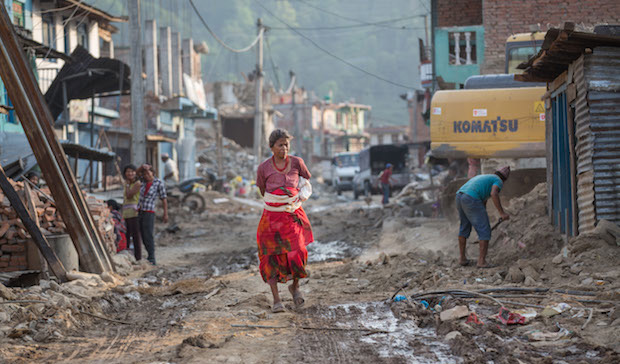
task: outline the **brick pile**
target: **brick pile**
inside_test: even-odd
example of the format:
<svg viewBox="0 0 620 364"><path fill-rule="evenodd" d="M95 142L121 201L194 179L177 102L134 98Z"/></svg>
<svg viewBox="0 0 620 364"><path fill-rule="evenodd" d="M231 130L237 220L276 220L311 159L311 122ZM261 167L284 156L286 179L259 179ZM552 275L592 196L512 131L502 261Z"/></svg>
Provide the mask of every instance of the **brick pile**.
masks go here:
<svg viewBox="0 0 620 364"><path fill-rule="evenodd" d="M0 189L0 272L16 271L29 269L27 249L27 245L31 238L23 223L11 205L8 199ZM42 234L47 235L66 234L66 226L54 203L44 195L52 196L48 188L42 188L41 193L33 190L30 197L34 203L37 212L39 224ZM86 196L86 201L93 217L95 224L99 231L105 247L108 252L112 253L116 251L115 246L114 224L111 216L104 202L91 196ZM23 182L10 181L24 203L27 202Z"/></svg>

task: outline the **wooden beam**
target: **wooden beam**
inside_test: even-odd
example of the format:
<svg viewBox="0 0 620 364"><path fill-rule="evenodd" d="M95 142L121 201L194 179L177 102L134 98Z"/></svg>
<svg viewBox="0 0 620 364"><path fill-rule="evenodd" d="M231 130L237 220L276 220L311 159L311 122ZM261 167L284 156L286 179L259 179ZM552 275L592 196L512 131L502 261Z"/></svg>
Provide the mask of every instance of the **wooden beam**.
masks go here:
<svg viewBox="0 0 620 364"><path fill-rule="evenodd" d="M35 78L30 64L26 59L4 4L0 1L0 75L22 125L36 159L49 186L59 211L80 257L81 264L86 271L93 273L100 273L113 270L110 258L103 247L103 243L77 182L70 168L65 154L54 133L52 117Z"/></svg>
<svg viewBox="0 0 620 364"><path fill-rule="evenodd" d="M28 240L26 249L27 257L28 269L39 270L46 274L49 269L45 263L45 261L36 244L32 240ZM26 208L37 227L40 228L39 217L36 209L36 205L32 197L32 190L29 183L24 180L24 199Z"/></svg>
<svg viewBox="0 0 620 364"><path fill-rule="evenodd" d="M30 234L32 238L47 261L54 275L58 278L60 282L67 282L66 271L63 265L36 224L31 217L19 196L11 184L1 166L0 167L0 186L11 205L23 223L25 228Z"/></svg>

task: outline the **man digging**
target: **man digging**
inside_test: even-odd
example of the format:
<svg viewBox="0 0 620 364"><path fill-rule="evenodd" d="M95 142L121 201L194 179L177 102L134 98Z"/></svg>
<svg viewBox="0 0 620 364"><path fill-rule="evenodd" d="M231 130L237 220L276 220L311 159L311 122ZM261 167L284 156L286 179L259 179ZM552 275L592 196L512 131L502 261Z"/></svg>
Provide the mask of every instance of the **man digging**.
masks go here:
<svg viewBox="0 0 620 364"><path fill-rule="evenodd" d="M466 241L470 234L473 225L479 237L479 255L477 265L480 268L489 268L493 266L489 264L485 261L487 253L489 241L491 237L491 229L486 208L486 202L490 196L501 218L504 221L509 219L509 215L503 210L499 196L501 190L504 182L508 179L510 172L510 166L505 166L497 171L493 174L475 176L465 183L458 191L456 197L456 206L459 213L460 221L460 227L458 239L460 254L460 265L465 266L471 263L466 256Z"/></svg>

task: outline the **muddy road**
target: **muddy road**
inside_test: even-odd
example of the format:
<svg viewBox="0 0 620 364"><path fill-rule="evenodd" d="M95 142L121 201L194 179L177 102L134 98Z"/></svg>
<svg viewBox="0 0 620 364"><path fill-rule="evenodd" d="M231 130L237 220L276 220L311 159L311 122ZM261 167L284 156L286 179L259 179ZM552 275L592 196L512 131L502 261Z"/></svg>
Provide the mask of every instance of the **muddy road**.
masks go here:
<svg viewBox="0 0 620 364"><path fill-rule="evenodd" d="M531 291L526 296L514 291L502 298L518 304L505 306L513 311L533 306L538 315L525 324L505 325L495 318L500 307L494 300L449 291L458 289L470 292L495 288L575 288L573 283L592 276L600 262L584 258L576 263L569 252L560 264L550 262L562 249L561 245L525 261L492 252L489 257L501 264L495 269L484 270L456 265L454 240L455 224L442 219L402 216L397 206L382 209L377 198L371 201L353 201L351 197L322 193L319 199L309 201L306 207L317 241L309 246L309 278L300 281L307 305L295 310L289 292L280 284L286 313L271 314L271 296L258 271L255 238L261 205L252 200L232 199L224 204L210 203L206 212L197 217L180 210L172 214L174 230L158 226L157 247L158 267L122 258L118 277L86 277L64 285L43 282L38 286L12 290L12 301L29 300L33 303L0 304L0 363L285 363L290 362L335 363L618 363L618 312L619 286L614 278L613 263L592 279L606 283L578 287L589 296L565 295ZM528 272L531 265L538 274L534 286L510 282L514 264ZM593 242L587 247L579 245L581 255L590 253L593 259L604 254L617 263L618 251ZM440 312L462 305L479 320L466 317L441 321ZM571 308L557 315L542 315L543 308L564 301ZM495 244L496 250L507 251L505 239ZM212 195L209 201L223 196Z"/></svg>

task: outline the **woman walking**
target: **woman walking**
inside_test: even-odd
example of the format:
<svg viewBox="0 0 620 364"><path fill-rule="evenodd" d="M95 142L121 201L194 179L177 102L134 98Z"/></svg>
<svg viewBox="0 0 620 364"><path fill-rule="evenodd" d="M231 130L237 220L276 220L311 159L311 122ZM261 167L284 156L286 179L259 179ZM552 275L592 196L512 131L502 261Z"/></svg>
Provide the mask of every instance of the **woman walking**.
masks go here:
<svg viewBox="0 0 620 364"><path fill-rule="evenodd" d="M273 153L271 157L260 164L257 171L256 184L259 188L264 198L265 206L257 231L258 254L260 262L259 268L263 280L270 285L273 296L272 312L284 312L284 307L280 299L277 283L285 283L290 280L294 280L292 284L288 287L296 307L301 307L304 303L304 299L299 287L299 279L307 277L306 266L308 254L306 246L313 241L313 236L310 223L301 205L300 190L298 186L301 178L310 179L310 174L302 158L287 155L292 137L285 129L275 129L269 137L269 145Z"/></svg>
<svg viewBox="0 0 620 364"><path fill-rule="evenodd" d="M122 210L122 216L125 221L126 226L127 248L129 248L130 242L133 242L134 255L137 261L142 258L142 245L139 222L138 215L139 194L141 186L141 182L137 177L136 168L134 165L130 164L123 168L123 175L125 179L124 190L123 194L124 198Z"/></svg>

